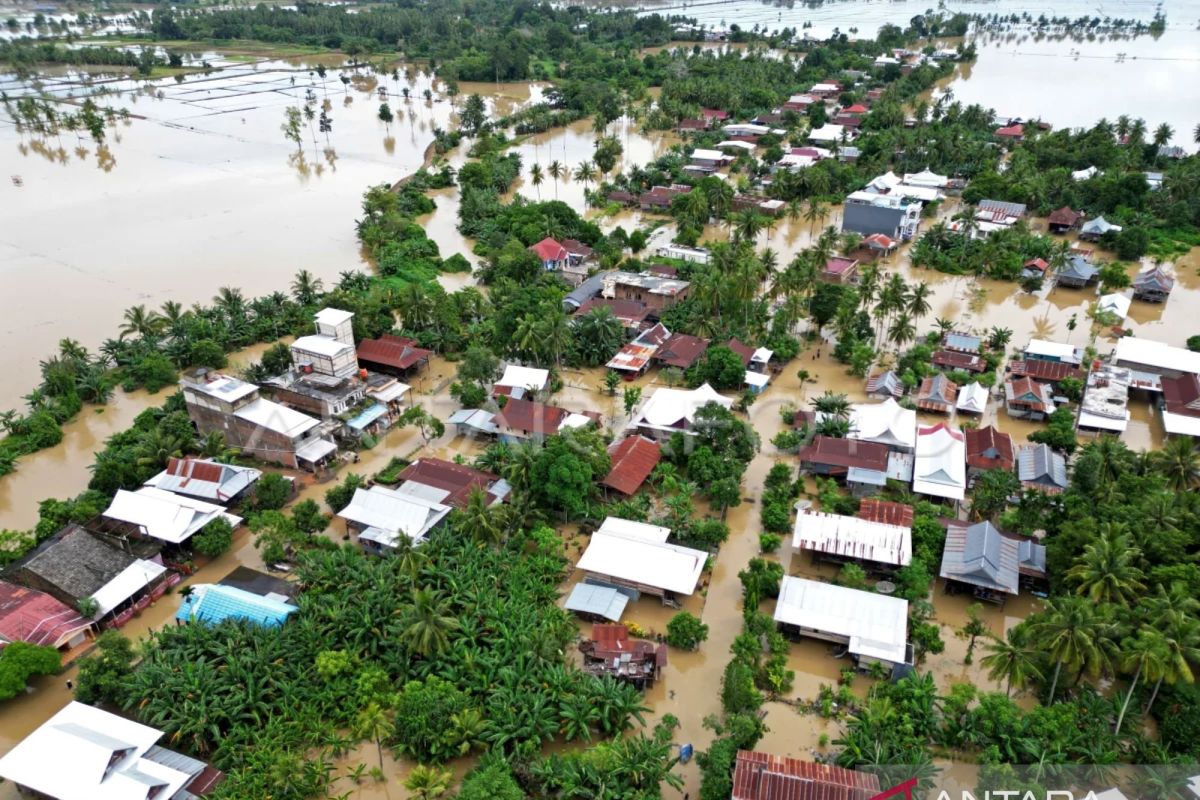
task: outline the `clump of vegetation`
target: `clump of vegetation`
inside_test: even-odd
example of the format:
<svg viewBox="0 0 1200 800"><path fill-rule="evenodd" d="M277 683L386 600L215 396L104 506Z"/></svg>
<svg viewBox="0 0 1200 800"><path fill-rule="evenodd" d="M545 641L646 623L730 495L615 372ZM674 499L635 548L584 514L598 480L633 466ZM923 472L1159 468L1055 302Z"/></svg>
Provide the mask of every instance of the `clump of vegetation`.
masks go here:
<svg viewBox="0 0 1200 800"><path fill-rule="evenodd" d="M687 611L677 613L668 623L666 641L670 646L688 650L695 650L699 648L700 644L708 638L708 626Z"/></svg>

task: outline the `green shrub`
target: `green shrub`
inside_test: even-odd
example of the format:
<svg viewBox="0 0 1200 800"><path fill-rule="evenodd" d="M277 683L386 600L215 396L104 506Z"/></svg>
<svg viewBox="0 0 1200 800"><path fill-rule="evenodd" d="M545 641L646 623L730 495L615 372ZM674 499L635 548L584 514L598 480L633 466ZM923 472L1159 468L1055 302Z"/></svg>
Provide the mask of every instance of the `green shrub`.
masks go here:
<svg viewBox="0 0 1200 800"><path fill-rule="evenodd" d="M230 523L223 517L218 517L210 522L192 538L192 546L196 553L210 557L220 556L230 548L233 538L233 529Z"/></svg>
<svg viewBox="0 0 1200 800"><path fill-rule="evenodd" d="M697 650L700 644L708 638L708 626L688 612L684 611L672 617L667 626L667 642L670 646L682 649L691 650Z"/></svg>

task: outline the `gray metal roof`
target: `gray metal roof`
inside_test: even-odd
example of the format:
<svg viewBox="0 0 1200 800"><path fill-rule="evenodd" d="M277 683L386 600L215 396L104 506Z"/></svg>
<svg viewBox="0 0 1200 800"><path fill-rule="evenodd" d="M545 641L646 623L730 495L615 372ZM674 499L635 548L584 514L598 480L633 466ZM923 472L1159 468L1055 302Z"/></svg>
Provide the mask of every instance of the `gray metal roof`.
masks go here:
<svg viewBox="0 0 1200 800"><path fill-rule="evenodd" d="M1072 277L1082 280L1089 281L1096 277L1099 272L1099 268L1087 260L1080 256L1073 256L1068 261L1066 265L1060 270L1059 275L1065 277Z"/></svg>
<svg viewBox="0 0 1200 800"><path fill-rule="evenodd" d="M627 596L613 588L585 583L578 583L573 588L564 605L566 610L578 613L583 613L601 616L614 622L619 621L629 600Z"/></svg>
<svg viewBox="0 0 1200 800"><path fill-rule="evenodd" d="M1005 537L989 522L982 522L971 526L953 525L947 531L940 576L944 578L1011 594L1017 594L1019 581L1018 560L1018 542Z"/></svg>
<svg viewBox="0 0 1200 800"><path fill-rule="evenodd" d="M1020 216L1025 214L1027 208L1025 204L1012 202L987 199L982 199L977 205L977 209L981 211L999 211L1016 216Z"/></svg>
<svg viewBox="0 0 1200 800"><path fill-rule="evenodd" d="M1018 455L1018 476L1021 481L1040 483L1066 488L1068 484L1066 462L1064 457L1043 443L1022 448Z"/></svg>
<svg viewBox="0 0 1200 800"><path fill-rule="evenodd" d="M611 271L598 273L584 280L580 285L564 296L562 301L564 308L569 309L577 308L590 299L600 294L604 286L606 277L614 273Z"/></svg>
<svg viewBox="0 0 1200 800"><path fill-rule="evenodd" d="M1044 572L1046 568L1046 547L1031 540L1023 540L1019 542L1019 562L1021 566L1038 570Z"/></svg>
<svg viewBox="0 0 1200 800"><path fill-rule="evenodd" d="M1082 224L1080 231L1081 233L1102 235L1112 229L1121 229L1111 223L1101 216Z"/></svg>
<svg viewBox="0 0 1200 800"><path fill-rule="evenodd" d="M980 337L963 333L949 332L945 338L945 346L952 349L970 352L978 352L982 341Z"/></svg>

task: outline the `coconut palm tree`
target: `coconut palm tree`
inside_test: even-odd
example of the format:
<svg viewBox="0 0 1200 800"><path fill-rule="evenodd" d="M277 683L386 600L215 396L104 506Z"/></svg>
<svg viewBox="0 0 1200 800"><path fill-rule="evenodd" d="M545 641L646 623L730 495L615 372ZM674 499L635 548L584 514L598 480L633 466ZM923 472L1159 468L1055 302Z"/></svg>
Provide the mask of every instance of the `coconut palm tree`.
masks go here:
<svg viewBox="0 0 1200 800"><path fill-rule="evenodd" d="M547 169L547 173L554 182L555 188L555 199L558 200L558 185L559 179L564 175L564 168L561 162L557 160L551 160L548 165Z"/></svg>
<svg viewBox="0 0 1200 800"><path fill-rule="evenodd" d="M827 416L845 420L849 419L850 403L845 394L835 393L827 389L822 395L814 400L813 405L815 410Z"/></svg>
<svg viewBox="0 0 1200 800"><path fill-rule="evenodd" d="M888 336L889 341L897 346L897 350L914 339L916 335L916 329L911 317L907 312L901 312L892 323L889 329Z"/></svg>
<svg viewBox="0 0 1200 800"><path fill-rule="evenodd" d="M762 219L752 210L748 209L730 215L731 231L733 241L746 241L753 242L762 228Z"/></svg>
<svg viewBox="0 0 1200 800"><path fill-rule="evenodd" d="M417 800L434 800L443 796L448 792L453 781L453 773L448 769L418 764L412 770L403 783L404 787L411 792L413 797Z"/></svg>
<svg viewBox="0 0 1200 800"><path fill-rule="evenodd" d="M590 161L585 160L579 164L575 171L574 176L575 179L583 182L586 188L595 177L595 169Z"/></svg>
<svg viewBox="0 0 1200 800"><path fill-rule="evenodd" d="M929 301L932 291L927 283L922 281L907 289L905 300L907 313L918 320L927 315L931 309Z"/></svg>
<svg viewBox="0 0 1200 800"><path fill-rule="evenodd" d="M1186 491L1200 483L1200 455L1190 437L1174 437L1168 441L1161 451L1156 454L1153 460L1155 470L1166 478L1169 487L1178 492Z"/></svg>
<svg viewBox="0 0 1200 800"><path fill-rule="evenodd" d="M1008 631L1006 637L1002 639L994 635L984 645L984 649L987 654L981 658L981 664L988 669L989 680L1005 682L1006 695L1010 696L1014 685L1019 689L1025 688L1031 680L1040 680L1042 675L1037 665L1036 651L1029 645L1029 627L1024 625L1018 625Z"/></svg>
<svg viewBox="0 0 1200 800"><path fill-rule="evenodd" d="M1174 130L1168 123L1162 123L1155 129L1152 140L1153 144L1157 147L1162 147L1169 143L1174 135Z"/></svg>
<svg viewBox="0 0 1200 800"><path fill-rule="evenodd" d="M449 644L449 633L457 629L460 624L458 619L449 615L447 605L431 588L415 589L412 594L412 603L404 617L405 621L401 637L408 647L422 656L427 657L441 653Z"/></svg>
<svg viewBox="0 0 1200 800"><path fill-rule="evenodd" d="M377 746L379 769L383 770L383 741L392 734L394 727L394 722L390 711L383 708L376 702L371 702L356 715L354 722L354 729L355 735L375 742Z"/></svg>
<svg viewBox="0 0 1200 800"><path fill-rule="evenodd" d="M302 306L309 306L315 304L323 290L323 283L319 278L315 278L307 269L301 269L297 273L290 286L293 298Z"/></svg>
<svg viewBox="0 0 1200 800"><path fill-rule="evenodd" d="M123 316L124 322L119 330L119 338L123 339L134 334L140 338L152 338L158 335L162 328L161 318L156 312L147 310L144 305L137 305L125 310Z"/></svg>
<svg viewBox="0 0 1200 800"><path fill-rule="evenodd" d="M1083 553L1067 573L1067 580L1076 585L1077 593L1098 604L1107 603L1129 607L1145 589L1144 574L1137 564L1141 556L1141 551L1132 545L1125 527L1122 523L1105 522L1102 526L1100 536L1086 546Z"/></svg>
<svg viewBox="0 0 1200 800"><path fill-rule="evenodd" d="M1121 727L1131 699L1141 678L1158 681L1163 675L1169 655L1166 641L1162 634L1150 626L1143 626L1134 637L1126 638L1122 643L1118 666L1126 672L1133 671L1133 675L1114 728L1114 735L1119 735Z"/></svg>
<svg viewBox="0 0 1200 800"><path fill-rule="evenodd" d="M1055 666L1046 703L1053 703L1062 666L1092 675L1098 675L1106 660L1106 637L1109 632L1107 620L1103 619L1089 600L1078 596L1062 596L1048 600L1045 609L1031 625L1031 638L1038 642Z"/></svg>
<svg viewBox="0 0 1200 800"><path fill-rule="evenodd" d="M1200 623L1186 611L1172 607L1153 622L1155 629L1161 633L1167 655L1162 672L1157 680L1145 710L1148 714L1155 702L1162 683L1174 684L1180 682L1191 683L1195 681L1194 669L1200 662Z"/></svg>
<svg viewBox="0 0 1200 800"><path fill-rule="evenodd" d="M539 203L540 201L540 187L544 181L544 174L540 164L534 163L530 168L530 177L532 185L536 188Z"/></svg>
<svg viewBox="0 0 1200 800"><path fill-rule="evenodd" d="M828 212L827 206L819 201L811 198L807 203L804 218L810 225L810 237L814 234L816 223L823 220Z"/></svg>
<svg viewBox="0 0 1200 800"><path fill-rule="evenodd" d="M496 544L501 540L503 531L494 510L489 507L487 493L478 487L473 487L468 496L467 504L456 514L456 524L458 531L475 541L490 545Z"/></svg>

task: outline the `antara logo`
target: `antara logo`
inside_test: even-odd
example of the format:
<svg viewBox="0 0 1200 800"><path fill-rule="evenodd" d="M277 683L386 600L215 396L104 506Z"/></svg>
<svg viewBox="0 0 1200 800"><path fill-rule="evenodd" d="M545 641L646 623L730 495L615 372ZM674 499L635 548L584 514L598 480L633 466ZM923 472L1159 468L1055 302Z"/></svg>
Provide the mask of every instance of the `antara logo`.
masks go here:
<svg viewBox="0 0 1200 800"><path fill-rule="evenodd" d="M906 800L914 800L914 791L918 782L916 778L911 778L904 782L888 789L872 797L871 800L888 800L891 798L898 798L902 797Z"/></svg>
<svg viewBox="0 0 1200 800"><path fill-rule="evenodd" d="M965 789L956 797L946 790L941 790L932 800L1098 800L1097 794L1090 790L1081 796L1067 790L1047 790L1044 795L1028 790L1022 792L1018 790L986 790L981 795ZM870 800L889 800L902 797L906 800L915 800L914 793L918 782L915 777L873 796Z"/></svg>

